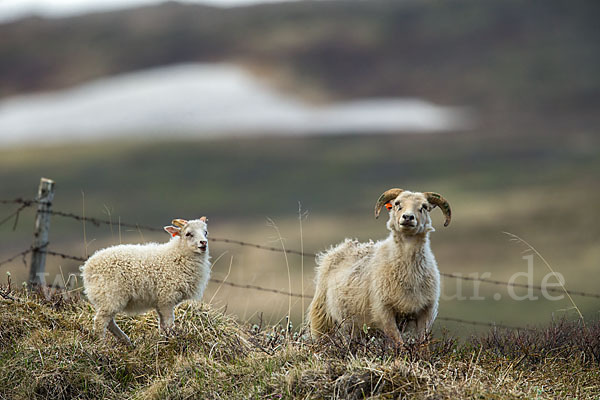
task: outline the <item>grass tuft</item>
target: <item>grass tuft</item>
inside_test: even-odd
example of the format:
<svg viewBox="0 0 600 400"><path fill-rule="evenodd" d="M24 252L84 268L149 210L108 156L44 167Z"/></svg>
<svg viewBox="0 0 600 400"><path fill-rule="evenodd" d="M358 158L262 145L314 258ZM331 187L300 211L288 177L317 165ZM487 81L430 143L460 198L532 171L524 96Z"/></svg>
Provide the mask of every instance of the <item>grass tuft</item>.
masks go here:
<svg viewBox="0 0 600 400"><path fill-rule="evenodd" d="M118 323L134 342L134 349L130 350L109 336L104 340L97 338L92 331L93 308L75 292L55 291L36 292L12 291L13 300L1 300L0 309L0 398L22 399L117 398L141 399L186 398L316 398L360 399L405 397L446 399L463 398L595 398L600 391L600 323L554 321L547 328L517 332L494 330L462 342L447 333L406 344L399 348L382 336L366 334L352 339L340 332L317 341L311 340L303 327L293 332L291 324L274 326L241 324L221 311L199 303L185 303L176 308L176 326L171 337L163 337L158 332L155 312L133 317L118 317Z"/></svg>

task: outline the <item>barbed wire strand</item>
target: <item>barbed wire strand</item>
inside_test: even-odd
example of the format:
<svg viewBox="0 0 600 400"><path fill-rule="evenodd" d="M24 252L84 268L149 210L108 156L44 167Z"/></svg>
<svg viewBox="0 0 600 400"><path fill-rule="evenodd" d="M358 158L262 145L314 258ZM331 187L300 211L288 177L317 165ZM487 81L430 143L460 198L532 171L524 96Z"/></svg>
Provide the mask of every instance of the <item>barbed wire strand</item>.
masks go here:
<svg viewBox="0 0 600 400"><path fill-rule="evenodd" d="M210 281L214 283L223 284L234 287L244 289L250 289L274 293L284 295L295 297L299 297L312 298L312 295L293 293L270 288L266 288L261 286L248 284L241 284L230 282L215 278L211 278ZM45 250L46 254L53 256L60 257L64 259L69 259L77 261L86 262L87 258L75 256L49 250ZM30 248L27 252L31 251ZM18 255L14 257L15 259Z"/></svg>
<svg viewBox="0 0 600 400"><path fill-rule="evenodd" d="M214 278L211 278L211 281L215 283L225 284L234 287L246 289L251 289L265 291L296 297L312 298L314 296L305 294L293 293L279 290L275 289L265 288L260 286L248 284L239 284L225 281ZM74 256L62 253L46 250L47 254L60 257L64 259L69 259L84 262L88 259L82 257ZM570 292L583 296L591 296L596 297L596 295L582 292ZM508 284L508 282L497 281L493 281L493 283L498 284ZM22 254L12 257L9 261L17 257ZM460 275L455 277L460 279ZM523 287L528 288L527 286L522 285ZM30 249L25 252L31 251Z"/></svg>
<svg viewBox="0 0 600 400"><path fill-rule="evenodd" d="M521 327L517 326L513 326L491 322L476 321L470 320L466 320L458 318L438 316L437 319L438 320L463 324L467 324L477 326L484 326L488 327L505 329L512 330L519 330L536 331L532 328Z"/></svg>
<svg viewBox="0 0 600 400"><path fill-rule="evenodd" d="M8 199L0 200L0 204L27 204L28 206L37 203L37 199L28 199L20 198L21 197L13 199Z"/></svg>
<svg viewBox="0 0 600 400"><path fill-rule="evenodd" d="M29 207L33 203L23 203L20 207L0 221L0 226L7 222L14 217L15 217L15 221L13 225L13 231L16 229L19 218L20 213L25 209Z"/></svg>
<svg viewBox="0 0 600 400"><path fill-rule="evenodd" d="M14 255L7 259L0 262L0 266L9 263L15 259L24 256L33 251L32 247L19 253Z"/></svg>
<svg viewBox="0 0 600 400"><path fill-rule="evenodd" d="M251 243L242 241L224 238L209 238L209 241L226 243L255 248L274 252L278 252L299 255L304 255L312 257L316 257L316 254L308 253L302 253L301 251L293 250L285 250L278 248ZM113 221L95 218L85 217L76 214L50 210L51 211L45 211L52 215L64 217L82 221L90 222L96 226L105 225L115 225L116 223ZM137 224L120 222L118 225L122 227L126 227L156 232L162 232L164 229L150 226Z"/></svg>
<svg viewBox="0 0 600 400"><path fill-rule="evenodd" d="M441 276L455 279L471 281L477 281L495 285L516 287L528 289L534 289L540 291L544 290L549 292L564 293L564 289L551 287L547 288L537 285L529 285L484 278L468 277L451 273L440 273ZM213 238L209 238L210 241L218 241L226 243L229 243L271 251L283 252L283 250L271 247L263 246L256 244L248 243L240 241L228 239ZM567 289L567 291L570 295L574 295L582 297L600 298L600 294L571 290ZM298 254L302 253L294 250L286 250L287 253ZM305 255L314 257L314 254L308 253L304 253ZM85 259L77 258L71 258L80 261L85 261ZM64 258L70 258L63 254Z"/></svg>
<svg viewBox="0 0 600 400"><path fill-rule="evenodd" d="M292 293L280 290L261 287L261 286L245 284L239 284L232 282L228 282L220 279L212 278L209 280L214 283L223 284L242 289L248 289L261 291L302 298L302 297L312 299L313 295L306 294ZM533 329L490 322L476 321L466 320L457 318L440 316L436 318L445 321L472 325L506 329L513 330L531 330Z"/></svg>
<svg viewBox="0 0 600 400"><path fill-rule="evenodd" d="M234 244L247 247L251 247L255 248L269 251L274 252L278 252L297 255L301 256L305 256L316 257L316 254L303 252L297 250L289 249L284 250L279 248L272 247L251 243L235 240L223 238L210 238L209 236L209 241L220 242Z"/></svg>
<svg viewBox="0 0 600 400"><path fill-rule="evenodd" d="M477 281L495 285L517 287L527 289L534 289L540 291L544 291L558 293L564 293L563 289L555 288L551 287L547 288L537 285L529 285L484 278L468 277L451 273L440 273L441 276L455 279L471 281ZM276 251L283 252L283 250L275 248L234 240L226 239L212 238L211 241L219 241L236 244L242 246L246 246L271 251ZM567 289L567 291L570 295L574 295L582 297L600 298L600 294L578 291ZM81 257L67 255L60 253L48 252L48 254L59 256L66 259L70 259L78 261L86 261L86 259ZM305 255L312 255L309 253L305 253ZM291 250L292 251L296 254L295 250ZM288 254L291 251L287 250Z"/></svg>
<svg viewBox="0 0 600 400"><path fill-rule="evenodd" d="M293 297L306 298L312 299L313 295L303 294L290 292L269 288L267 288L255 285L247 284L240 284L226 281L219 279L214 278L210 278L209 281L215 283L228 285L237 288L244 289L248 289L261 291L274 293Z"/></svg>
<svg viewBox="0 0 600 400"><path fill-rule="evenodd" d="M71 260L84 262L87 261L87 258L69 255L61 253L48 250L45 250L46 254L48 255L60 257L64 259L69 259Z"/></svg>
<svg viewBox="0 0 600 400"><path fill-rule="evenodd" d="M122 227L125 227L150 231L161 232L163 231L163 229L145 225L126 223L121 222L117 223L113 221L95 218L88 217L84 217L73 213L62 212L62 211L49 210L47 211L42 211L52 215L64 217L74 219L78 221L83 221L92 223L96 226L105 225L118 225Z"/></svg>

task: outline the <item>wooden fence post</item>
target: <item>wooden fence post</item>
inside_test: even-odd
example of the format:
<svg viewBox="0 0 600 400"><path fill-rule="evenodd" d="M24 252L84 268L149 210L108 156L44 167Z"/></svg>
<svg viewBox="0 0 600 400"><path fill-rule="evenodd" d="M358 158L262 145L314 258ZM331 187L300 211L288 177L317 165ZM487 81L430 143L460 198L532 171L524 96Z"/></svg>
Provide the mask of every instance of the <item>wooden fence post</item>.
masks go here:
<svg viewBox="0 0 600 400"><path fill-rule="evenodd" d="M29 279L29 287L31 288L37 285L45 283L45 276L44 276L46 256L46 248L48 244L52 202L54 195L54 181L46 178L41 178L37 196L38 206L35 223Z"/></svg>

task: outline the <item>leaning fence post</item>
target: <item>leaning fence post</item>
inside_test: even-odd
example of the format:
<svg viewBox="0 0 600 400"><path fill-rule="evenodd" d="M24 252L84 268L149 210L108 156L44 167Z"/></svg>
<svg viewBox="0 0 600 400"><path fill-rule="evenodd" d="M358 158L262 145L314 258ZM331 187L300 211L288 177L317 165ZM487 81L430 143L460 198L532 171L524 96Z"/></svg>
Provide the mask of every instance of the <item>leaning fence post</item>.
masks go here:
<svg viewBox="0 0 600 400"><path fill-rule="evenodd" d="M30 288L36 285L45 284L44 270L45 272L46 248L48 244L49 230L50 226L51 208L54 195L54 181L46 178L41 178L37 198L38 206L35 223L29 279L29 284Z"/></svg>

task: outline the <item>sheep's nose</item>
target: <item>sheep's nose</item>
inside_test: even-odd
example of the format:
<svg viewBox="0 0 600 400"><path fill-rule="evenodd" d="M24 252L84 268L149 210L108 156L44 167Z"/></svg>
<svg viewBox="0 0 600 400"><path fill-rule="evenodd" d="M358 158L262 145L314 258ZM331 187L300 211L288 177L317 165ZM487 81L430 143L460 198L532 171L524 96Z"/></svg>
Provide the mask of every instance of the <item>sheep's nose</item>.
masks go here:
<svg viewBox="0 0 600 400"><path fill-rule="evenodd" d="M200 241L200 245L202 246L206 246L207 245L207 241Z"/></svg>
<svg viewBox="0 0 600 400"><path fill-rule="evenodd" d="M403 213L402 218L407 221L411 221L415 219L415 216L412 214L404 214Z"/></svg>

